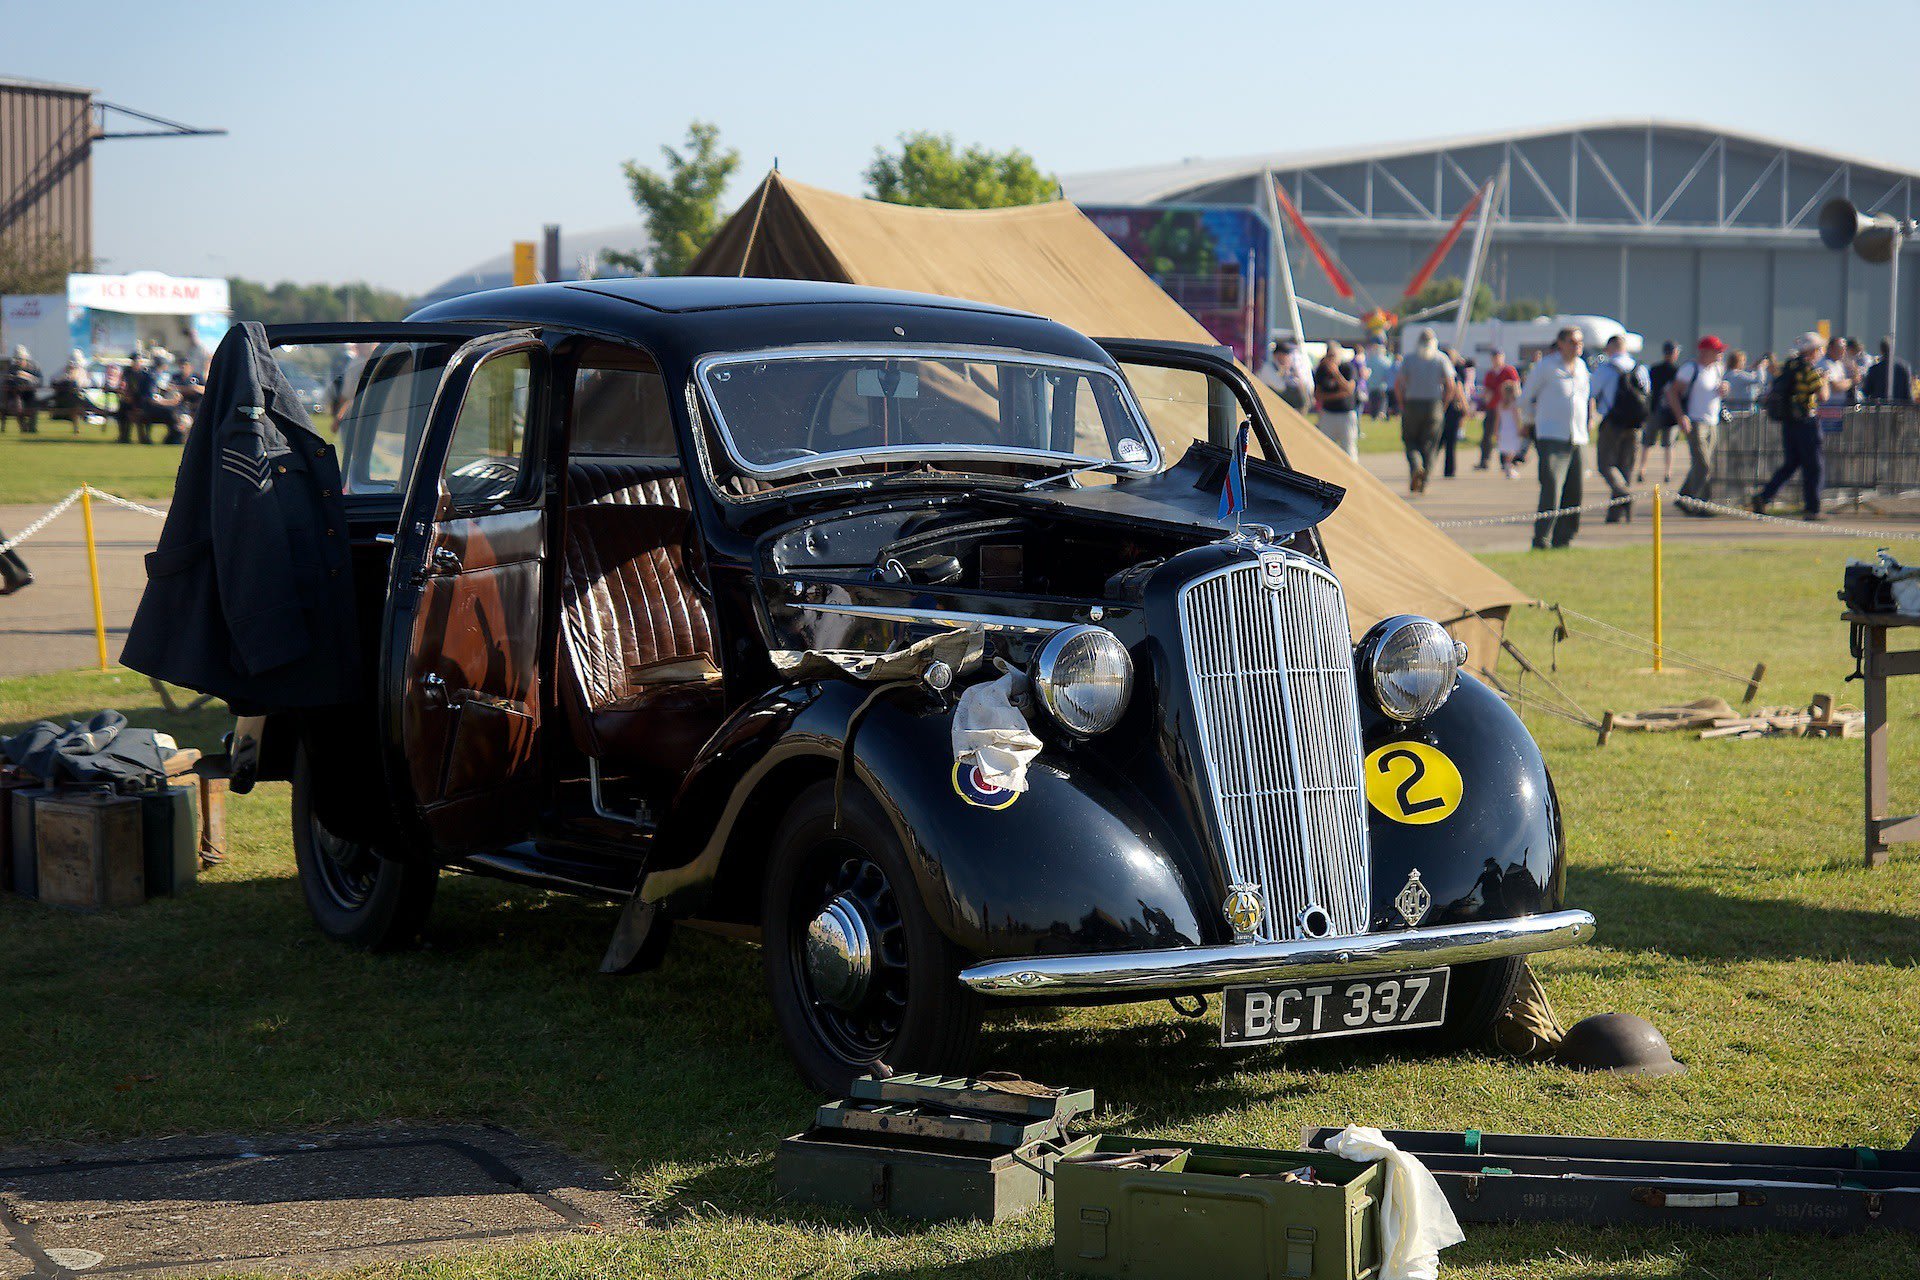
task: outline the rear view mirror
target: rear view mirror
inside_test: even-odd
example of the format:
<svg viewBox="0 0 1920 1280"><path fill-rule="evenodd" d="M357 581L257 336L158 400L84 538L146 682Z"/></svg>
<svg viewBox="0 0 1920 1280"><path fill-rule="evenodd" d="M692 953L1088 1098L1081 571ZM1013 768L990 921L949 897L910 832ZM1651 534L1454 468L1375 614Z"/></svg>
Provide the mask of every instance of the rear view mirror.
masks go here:
<svg viewBox="0 0 1920 1280"><path fill-rule="evenodd" d="M864 369L856 372L855 391L858 396L866 398L901 399L918 399L918 377L917 373L888 369Z"/></svg>

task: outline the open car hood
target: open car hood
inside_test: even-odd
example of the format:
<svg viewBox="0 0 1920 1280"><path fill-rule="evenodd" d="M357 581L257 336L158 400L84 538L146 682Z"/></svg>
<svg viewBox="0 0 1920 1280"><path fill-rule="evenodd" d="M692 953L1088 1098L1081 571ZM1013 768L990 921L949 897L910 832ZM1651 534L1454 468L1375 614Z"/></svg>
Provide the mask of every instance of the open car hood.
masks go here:
<svg viewBox="0 0 1920 1280"><path fill-rule="evenodd" d="M1174 466L1153 476L1122 478L1111 484L1071 487L1062 484L1029 491L1024 496L1100 515L1229 530L1232 522L1219 518L1220 494L1230 460L1229 450L1196 440ZM1345 489L1254 458L1246 459L1244 520L1272 527L1276 536L1285 537L1318 524L1339 505Z"/></svg>

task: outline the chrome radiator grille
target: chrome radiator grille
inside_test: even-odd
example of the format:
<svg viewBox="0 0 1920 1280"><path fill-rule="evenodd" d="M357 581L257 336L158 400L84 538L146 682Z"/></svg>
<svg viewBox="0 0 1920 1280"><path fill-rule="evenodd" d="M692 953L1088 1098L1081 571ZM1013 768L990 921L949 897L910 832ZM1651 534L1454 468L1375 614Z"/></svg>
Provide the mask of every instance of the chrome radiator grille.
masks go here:
<svg viewBox="0 0 1920 1280"><path fill-rule="evenodd" d="M1180 604L1183 638L1209 790L1223 837L1230 881L1259 889L1267 910L1258 934L1267 941L1309 936L1300 921L1312 906L1325 910L1332 936L1365 933L1369 915L1369 848L1361 788L1361 746L1351 640L1342 591L1332 575L1316 563L1293 553L1264 550L1258 558L1204 575L1183 587Z"/></svg>

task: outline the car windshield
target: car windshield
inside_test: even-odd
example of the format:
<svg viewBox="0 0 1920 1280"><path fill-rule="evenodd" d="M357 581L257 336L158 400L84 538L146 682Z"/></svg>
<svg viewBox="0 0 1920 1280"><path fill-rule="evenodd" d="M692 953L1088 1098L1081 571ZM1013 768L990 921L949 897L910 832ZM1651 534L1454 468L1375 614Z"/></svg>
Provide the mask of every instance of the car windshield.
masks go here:
<svg viewBox="0 0 1920 1280"><path fill-rule="evenodd" d="M770 352L705 359L698 368L726 453L735 467L762 481L805 480L820 472L841 473L860 466L907 463L946 471L1006 473L1009 462L1052 471L1076 463L1110 464L1114 471L1155 471L1159 465L1158 447L1121 380L1100 365L1021 353L956 353L894 349Z"/></svg>

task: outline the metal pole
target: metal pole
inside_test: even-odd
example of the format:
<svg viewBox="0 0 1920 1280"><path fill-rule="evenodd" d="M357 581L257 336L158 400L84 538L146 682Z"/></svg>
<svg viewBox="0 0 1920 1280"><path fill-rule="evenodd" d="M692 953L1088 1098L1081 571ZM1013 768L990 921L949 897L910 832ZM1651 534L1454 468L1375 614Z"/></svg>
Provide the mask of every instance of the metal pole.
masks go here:
<svg viewBox="0 0 1920 1280"><path fill-rule="evenodd" d="M1656 673L1663 673L1663 557L1662 490L1660 485L1655 485L1652 494L1652 625L1653 653L1652 670Z"/></svg>
<svg viewBox="0 0 1920 1280"><path fill-rule="evenodd" d="M90 486L82 484L80 496L90 577L93 613L99 671L107 671L109 667L96 539L90 497Z"/></svg>
<svg viewBox="0 0 1920 1280"><path fill-rule="evenodd" d="M1304 342L1305 335L1290 265L1282 223L1282 216L1274 191L1275 176L1271 170L1264 170L1263 175L1263 203L1273 236L1278 281L1282 292L1282 298L1295 342Z"/></svg>
<svg viewBox="0 0 1920 1280"><path fill-rule="evenodd" d="M1485 248L1491 223L1491 214L1505 175L1504 167L1495 177L1485 193L1472 243L1451 345L1457 350L1462 342L1466 325L1470 322L1472 301L1484 263Z"/></svg>
<svg viewBox="0 0 1920 1280"><path fill-rule="evenodd" d="M1904 247L1905 236L1897 232L1893 238L1893 249L1890 259L1889 298L1888 353L1886 358L1885 383L1885 396L1888 403L1894 402L1895 393L1894 374L1897 365L1899 313L1899 301L1898 292L1900 256Z"/></svg>

